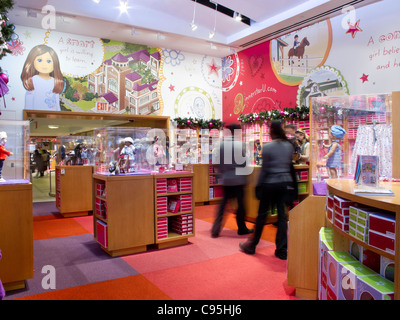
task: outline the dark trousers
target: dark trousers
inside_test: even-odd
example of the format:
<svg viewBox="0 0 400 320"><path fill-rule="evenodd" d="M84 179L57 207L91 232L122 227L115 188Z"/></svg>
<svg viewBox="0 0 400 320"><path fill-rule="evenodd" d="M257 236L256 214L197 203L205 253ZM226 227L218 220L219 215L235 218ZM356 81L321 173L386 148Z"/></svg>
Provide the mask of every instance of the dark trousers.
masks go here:
<svg viewBox="0 0 400 320"><path fill-rule="evenodd" d="M267 211L269 208L273 209L275 205L277 206L278 216L276 240L276 253L287 253L287 221L285 205L285 199L287 188L288 183L275 183L273 184L262 184L262 194L261 199L259 205L258 215L256 221L255 232L250 245L254 248L259 243L267 217Z"/></svg>
<svg viewBox="0 0 400 320"><path fill-rule="evenodd" d="M239 233L243 232L244 234L248 229L245 223L245 218L244 195L244 185L240 185L238 186L224 186L224 194L223 199L219 207L212 229L212 234L217 236L220 232L222 227L222 223L224 211L227 203L229 199L234 199L236 198L238 206L236 213L236 220L238 228Z"/></svg>
<svg viewBox="0 0 400 320"><path fill-rule="evenodd" d="M4 159L0 159L0 178L2 178L2 173L3 165L5 160Z"/></svg>

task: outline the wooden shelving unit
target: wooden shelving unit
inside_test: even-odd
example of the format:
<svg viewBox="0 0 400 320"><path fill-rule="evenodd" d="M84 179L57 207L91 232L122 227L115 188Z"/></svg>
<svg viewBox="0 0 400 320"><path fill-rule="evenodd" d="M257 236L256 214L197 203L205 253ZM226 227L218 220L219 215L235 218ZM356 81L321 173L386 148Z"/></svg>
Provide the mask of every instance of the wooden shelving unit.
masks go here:
<svg viewBox="0 0 400 320"><path fill-rule="evenodd" d="M157 174L153 175L154 179L154 227L155 243L159 249L188 243L188 238L195 236L194 213L194 195L193 173L169 173L167 174ZM169 183L176 181L176 190L172 191L168 189ZM179 200L179 209L174 211L174 202L175 206Z"/></svg>
<svg viewBox="0 0 400 320"><path fill-rule="evenodd" d="M318 281L317 277L318 273L318 262L319 230L327 225L325 214L325 196L312 195L312 185L313 171L318 160L318 145L319 141L311 141L311 155L309 185L310 196L289 212L289 217L290 223L288 241L288 285L296 288L296 295L298 298L311 299L317 299ZM388 110L391 114L392 132L393 142L400 135L400 91L392 92L392 102L387 104ZM400 179L400 167L398 164L400 161L400 144L393 143L392 148L392 166L393 178ZM318 129L313 127L313 113L310 109L312 137L317 137L316 133ZM396 252L395 259L397 262L396 279L400 279L398 270L399 262L399 256ZM395 285L397 300L399 293L399 280ZM374 206L374 203L368 203L369 200L362 199L367 205ZM400 224L396 222L397 229ZM396 214L396 220L400 217ZM343 198L347 198L343 194Z"/></svg>
<svg viewBox="0 0 400 320"><path fill-rule="evenodd" d="M3 257L0 260L0 277L6 291L25 288L25 280L33 278L34 274L33 253L33 228L32 205L32 183L25 184L0 184L0 201L1 205L0 222L0 248Z"/></svg>
<svg viewBox="0 0 400 320"><path fill-rule="evenodd" d="M154 244L154 200L153 175L147 175L109 176L94 174L93 177L94 212L93 216L94 228L94 237L100 244L103 250L112 256L117 256L141 252L147 250L147 245Z"/></svg>
<svg viewBox="0 0 400 320"><path fill-rule="evenodd" d="M400 297L400 256L398 248L400 247L400 237L398 236L400 233L400 183L385 183L384 186L395 193L395 197L379 196L367 197L355 195L354 192L354 181L349 179L330 179L332 180L327 180L328 190L332 194L348 200L353 201L362 205L391 212L394 212L396 224L395 249L395 253L393 254L379 249L353 236L346 232L341 230L326 219L327 223L327 226L333 228L333 250L338 251L349 251L349 242L350 240L357 243L363 247L385 257L389 258L395 262L395 270L394 281L395 291L394 298L399 301Z"/></svg>
<svg viewBox="0 0 400 320"><path fill-rule="evenodd" d="M81 216L88 215L93 209L92 181L93 167L88 165L79 165L75 166L56 166L56 207L64 217Z"/></svg>

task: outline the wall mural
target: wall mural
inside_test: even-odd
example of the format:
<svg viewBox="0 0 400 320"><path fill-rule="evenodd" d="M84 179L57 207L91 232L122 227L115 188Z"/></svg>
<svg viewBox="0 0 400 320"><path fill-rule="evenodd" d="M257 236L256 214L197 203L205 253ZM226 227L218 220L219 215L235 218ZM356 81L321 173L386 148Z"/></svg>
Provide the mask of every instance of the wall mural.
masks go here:
<svg viewBox="0 0 400 320"><path fill-rule="evenodd" d="M4 58L3 72L10 77L10 92L6 95L7 111L14 110L20 114L16 118L22 118L22 109L58 111L92 112L147 115L166 115L172 118L179 116L191 116L204 119L221 118L222 102L222 86L221 59L188 53L172 49L152 48L142 45L122 42L113 40L96 38L20 26L16 26L13 44L8 44L12 54Z"/></svg>
<svg viewBox="0 0 400 320"><path fill-rule="evenodd" d="M291 109L296 108L302 109L309 106L309 98L317 96L331 96L385 93L400 90L400 78L398 74L400 67L400 22L396 14L400 9L400 2L395 0L385 0L380 2L357 9L350 7L348 11L332 19L321 22L228 56L223 61L223 121L228 122L237 122L240 115L248 115L262 111Z"/></svg>

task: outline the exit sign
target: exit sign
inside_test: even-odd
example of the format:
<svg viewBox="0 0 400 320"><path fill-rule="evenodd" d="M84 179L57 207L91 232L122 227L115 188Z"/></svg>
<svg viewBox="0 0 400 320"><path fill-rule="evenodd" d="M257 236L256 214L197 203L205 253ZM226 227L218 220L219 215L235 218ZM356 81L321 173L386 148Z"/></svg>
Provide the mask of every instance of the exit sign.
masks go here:
<svg viewBox="0 0 400 320"><path fill-rule="evenodd" d="M97 101L96 103L96 107L97 111L108 111L108 104L107 102Z"/></svg>

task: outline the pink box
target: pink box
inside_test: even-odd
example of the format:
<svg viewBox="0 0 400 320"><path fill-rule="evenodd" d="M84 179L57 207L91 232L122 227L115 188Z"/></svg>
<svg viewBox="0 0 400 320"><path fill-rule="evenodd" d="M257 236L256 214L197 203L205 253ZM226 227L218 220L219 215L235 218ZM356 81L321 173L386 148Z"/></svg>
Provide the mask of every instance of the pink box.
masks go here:
<svg viewBox="0 0 400 320"><path fill-rule="evenodd" d="M354 206L356 205L355 202L344 199L337 196L334 196L334 203L337 207L342 208L349 208L350 206Z"/></svg>
<svg viewBox="0 0 400 320"><path fill-rule="evenodd" d="M395 252L395 239L384 234L376 232L370 229L369 231L368 238L368 244L377 248L392 254L396 253Z"/></svg>
<svg viewBox="0 0 400 320"><path fill-rule="evenodd" d="M104 222L97 220L96 225L97 242L98 242L105 248L109 247L108 246L108 226Z"/></svg>
<svg viewBox="0 0 400 320"><path fill-rule="evenodd" d="M393 215L384 213L370 213L369 216L369 228L374 231L380 233L384 234L391 237L394 237L396 228L395 218Z"/></svg>
<svg viewBox="0 0 400 320"><path fill-rule="evenodd" d="M298 122L298 127L301 128L308 128L310 126L309 121L310 120L303 120Z"/></svg>

